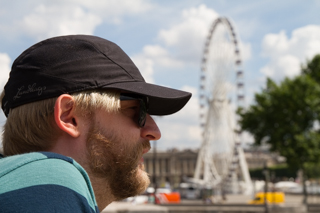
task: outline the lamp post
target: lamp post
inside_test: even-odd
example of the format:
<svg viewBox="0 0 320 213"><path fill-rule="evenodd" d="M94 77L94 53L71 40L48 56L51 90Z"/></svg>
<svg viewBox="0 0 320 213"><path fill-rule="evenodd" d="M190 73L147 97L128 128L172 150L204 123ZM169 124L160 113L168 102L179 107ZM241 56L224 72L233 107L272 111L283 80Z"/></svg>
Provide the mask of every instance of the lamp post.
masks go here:
<svg viewBox="0 0 320 213"><path fill-rule="evenodd" d="M267 195L268 189L269 173L267 166L267 162L265 160L264 165L263 173L265 176L265 180L264 195L265 211L267 213L269 212L268 209L269 211L268 206Z"/></svg>
<svg viewBox="0 0 320 213"><path fill-rule="evenodd" d="M156 146L156 141L153 141L154 148L153 153L153 177L154 193L154 204L157 204L156 199L157 181L156 174L156 165L157 155L156 151L157 153Z"/></svg>

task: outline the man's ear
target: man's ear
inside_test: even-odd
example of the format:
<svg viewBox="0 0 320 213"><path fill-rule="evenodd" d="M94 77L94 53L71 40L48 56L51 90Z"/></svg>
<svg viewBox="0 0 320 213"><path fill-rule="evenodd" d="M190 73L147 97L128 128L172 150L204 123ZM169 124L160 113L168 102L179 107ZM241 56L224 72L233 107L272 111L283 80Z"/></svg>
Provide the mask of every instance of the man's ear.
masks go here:
<svg viewBox="0 0 320 213"><path fill-rule="evenodd" d="M78 137L80 134L78 120L78 118L75 113L75 107L74 98L71 96L67 94L63 94L58 97L55 103L54 111L54 115L55 121L58 127L63 131L73 137Z"/></svg>

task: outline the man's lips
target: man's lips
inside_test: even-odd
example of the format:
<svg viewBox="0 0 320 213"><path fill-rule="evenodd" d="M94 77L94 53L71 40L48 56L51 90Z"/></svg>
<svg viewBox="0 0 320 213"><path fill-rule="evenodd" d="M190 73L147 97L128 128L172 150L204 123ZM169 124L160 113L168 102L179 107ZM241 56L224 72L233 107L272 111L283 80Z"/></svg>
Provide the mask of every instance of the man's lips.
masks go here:
<svg viewBox="0 0 320 213"><path fill-rule="evenodd" d="M143 155L148 152L149 152L150 148L151 150L150 142L148 141L144 141L143 145L142 154L141 156L140 163L143 163L144 162Z"/></svg>
<svg viewBox="0 0 320 213"><path fill-rule="evenodd" d="M152 148L149 147L144 149L143 150L142 155L148 152L150 152L148 151ZM143 155L140 160L140 163L143 163L144 162Z"/></svg>
<svg viewBox="0 0 320 213"><path fill-rule="evenodd" d="M144 154L148 152L151 148L150 142L147 140L146 140L142 142L142 147L143 151L142 149L142 154Z"/></svg>

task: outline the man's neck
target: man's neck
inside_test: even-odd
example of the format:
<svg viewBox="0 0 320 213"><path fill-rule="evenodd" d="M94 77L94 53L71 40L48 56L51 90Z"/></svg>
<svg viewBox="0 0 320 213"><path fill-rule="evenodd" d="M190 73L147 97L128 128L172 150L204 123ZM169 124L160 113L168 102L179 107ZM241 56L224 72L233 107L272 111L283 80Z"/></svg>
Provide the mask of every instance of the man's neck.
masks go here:
<svg viewBox="0 0 320 213"><path fill-rule="evenodd" d="M105 179L107 178L100 177L94 174L90 168L87 158L79 158L75 160L84 168L88 175L93 189L97 204L100 211L100 212L107 206L112 202L116 200L114 196L112 195L108 180Z"/></svg>
<svg viewBox="0 0 320 213"><path fill-rule="evenodd" d="M101 211L108 206L111 202L115 201L115 197L112 194L108 183L105 178L94 177L93 175L89 174L90 179L94 192L95 196L98 206L99 210Z"/></svg>

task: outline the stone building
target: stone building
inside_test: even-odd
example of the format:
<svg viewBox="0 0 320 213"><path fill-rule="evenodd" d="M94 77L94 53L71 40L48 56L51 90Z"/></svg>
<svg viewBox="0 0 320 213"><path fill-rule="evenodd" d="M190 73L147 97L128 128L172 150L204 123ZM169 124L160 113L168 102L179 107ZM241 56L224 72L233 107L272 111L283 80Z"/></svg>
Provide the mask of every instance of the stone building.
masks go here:
<svg viewBox="0 0 320 213"><path fill-rule="evenodd" d="M146 171L148 172L150 176L151 182L154 182L154 177L157 181L158 187L163 187L167 184L176 189L182 181L183 182L184 177L193 177L195 170L198 152L197 151L189 150L179 151L174 149L164 152L157 152L155 156L153 152L149 152L144 155L144 163ZM155 165L155 177L154 175L154 163ZM154 162L154 158L157 160Z"/></svg>
<svg viewBox="0 0 320 213"><path fill-rule="evenodd" d="M279 164L283 163L285 162L285 158L275 153L271 153L267 151L251 149L249 150L245 150L245 156L249 169L258 169L263 168L265 163L269 167Z"/></svg>
<svg viewBox="0 0 320 213"><path fill-rule="evenodd" d="M189 178L194 176L198 154L198 150L194 150L186 149L188 150L179 151L176 149L172 149L167 151L161 151L154 153L152 150L144 155L144 164L146 170L150 176L151 183L154 183L154 177L157 181L157 187L164 187L169 184L173 188L178 188L180 183L184 182L184 179L189 177ZM251 150L245 150L245 157L248 164L249 169L263 168L263 167L266 162L268 166L271 166L280 163L284 161L284 159L275 154L272 154L268 152L259 150ZM155 176L154 173L154 164L155 166Z"/></svg>

